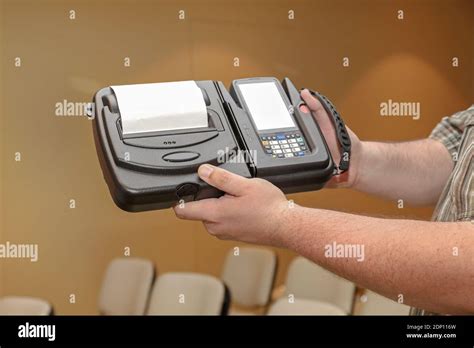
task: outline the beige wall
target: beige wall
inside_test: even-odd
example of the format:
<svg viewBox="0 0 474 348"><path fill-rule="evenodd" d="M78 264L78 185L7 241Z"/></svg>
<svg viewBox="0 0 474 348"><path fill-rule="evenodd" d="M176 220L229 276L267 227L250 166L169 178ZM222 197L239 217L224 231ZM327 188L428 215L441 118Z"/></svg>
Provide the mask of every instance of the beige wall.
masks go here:
<svg viewBox="0 0 474 348"><path fill-rule="evenodd" d="M3 86L4 82L3 73L4 53L3 36L4 31L3 24L3 15L0 15L0 67L2 67L0 70L0 129L4 129L3 122L5 114L3 108L4 105L3 100ZM3 183L3 165L4 161L3 152L4 145L3 144L4 140L3 131L0 138L0 243L3 243L3 233L4 225L3 208L4 204ZM4 262L0 261L0 296L2 296L3 290L3 263ZM3 9L4 5L3 2L0 2L0 13L3 13Z"/></svg>
<svg viewBox="0 0 474 348"><path fill-rule="evenodd" d="M473 43L474 4L468 0L440 1L368 1L114 1L4 1L2 55L3 65L2 143L2 213L3 239L18 243L39 243L39 260L36 264L25 260L0 260L1 284L4 294L41 296L51 301L59 314L95 313L97 296L103 271L110 260L122 254L124 247L131 247L132 255L150 258L155 262L159 271L197 271L218 275L226 251L237 243L215 240L206 233L200 223L177 220L171 210L132 214L121 211L112 203L95 154L90 121L82 117L56 117L54 104L61 101L90 101L96 89L107 85L191 79L218 79L228 85L232 79L253 76L289 76L297 85L317 88L331 97L352 129L363 139L397 141L426 137L440 118L473 104ZM396 205L354 191L325 191L291 195L298 204L365 214L429 219L432 207L397 209ZM387 99L421 102L422 116L420 120L379 117L379 104ZM279 249L280 267L277 283L283 281L288 262L295 255ZM460 67L456 69L449 65L453 56L460 57ZM22 57L23 67L14 69L13 58ZM177 21L177 12L186 9L186 21ZM405 10L405 21L396 20L397 9ZM23 156L20 163L13 162L13 154L19 150ZM296 19L290 22L286 16L289 9L294 9ZM344 56L350 57L350 68L344 68L341 63ZM68 20L68 12L76 9L77 20ZM130 57L132 66L124 69L123 57ZM68 295L76 294L77 304L68 304ZM233 57L240 57L240 67L233 67ZM69 209L69 199L76 199L76 209Z"/></svg>

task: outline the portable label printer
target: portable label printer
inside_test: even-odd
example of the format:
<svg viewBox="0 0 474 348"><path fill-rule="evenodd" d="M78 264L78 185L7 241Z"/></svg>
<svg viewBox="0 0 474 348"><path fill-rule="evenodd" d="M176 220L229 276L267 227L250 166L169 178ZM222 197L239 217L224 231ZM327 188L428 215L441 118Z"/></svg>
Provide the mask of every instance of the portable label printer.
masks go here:
<svg viewBox="0 0 474 348"><path fill-rule="evenodd" d="M202 181L196 173L200 164L209 163L248 178L257 177L268 180L287 193L318 190L334 175L345 171L349 168L350 152L350 139L343 121L329 100L317 92L310 91L322 104L333 120L341 152L341 160L338 166L334 163L325 140L317 123L310 113L303 113L299 107L304 104L299 91L287 77L281 82L272 76L234 80L228 91L221 81L188 81L116 86L112 86L101 89L94 96L96 114L93 123L94 138L99 159L104 176L114 201L120 208L131 212L168 208L183 200L189 201L221 196L222 192Z"/></svg>

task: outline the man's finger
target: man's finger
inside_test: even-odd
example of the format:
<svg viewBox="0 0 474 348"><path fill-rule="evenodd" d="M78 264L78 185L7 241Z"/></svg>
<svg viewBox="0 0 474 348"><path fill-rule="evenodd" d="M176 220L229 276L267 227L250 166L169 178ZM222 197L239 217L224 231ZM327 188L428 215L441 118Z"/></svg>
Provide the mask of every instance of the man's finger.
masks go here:
<svg viewBox="0 0 474 348"><path fill-rule="evenodd" d="M330 119L328 114L319 100L310 94L310 93L306 88L300 93L307 106L311 111L314 118L321 128L328 131L334 127L333 123Z"/></svg>
<svg viewBox="0 0 474 348"><path fill-rule="evenodd" d="M249 179L243 177L225 170L208 164L204 164L199 167L198 172L199 177L206 182L222 191L234 196L241 196L245 191L248 185Z"/></svg>
<svg viewBox="0 0 474 348"><path fill-rule="evenodd" d="M307 89L304 89L301 93L301 95L308 108L312 111L315 117L320 118L320 117L327 118L326 116L325 109L317 98L313 97Z"/></svg>
<svg viewBox="0 0 474 348"><path fill-rule="evenodd" d="M182 219L191 220L207 221L211 222L213 221L213 217L218 206L216 197L199 201L189 202L177 205L173 208L175 213L177 217Z"/></svg>

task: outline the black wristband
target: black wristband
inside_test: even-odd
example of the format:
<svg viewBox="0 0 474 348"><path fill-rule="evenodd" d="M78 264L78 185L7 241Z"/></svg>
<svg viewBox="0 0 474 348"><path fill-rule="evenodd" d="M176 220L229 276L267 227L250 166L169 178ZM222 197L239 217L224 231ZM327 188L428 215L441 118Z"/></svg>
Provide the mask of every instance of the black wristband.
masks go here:
<svg viewBox="0 0 474 348"><path fill-rule="evenodd" d="M351 141L343 120L330 100L323 95L315 91L308 89L311 95L318 99L332 120L335 128L336 134L339 144L341 151L341 157L339 165L335 169L335 174L341 174L349 169L351 150Z"/></svg>

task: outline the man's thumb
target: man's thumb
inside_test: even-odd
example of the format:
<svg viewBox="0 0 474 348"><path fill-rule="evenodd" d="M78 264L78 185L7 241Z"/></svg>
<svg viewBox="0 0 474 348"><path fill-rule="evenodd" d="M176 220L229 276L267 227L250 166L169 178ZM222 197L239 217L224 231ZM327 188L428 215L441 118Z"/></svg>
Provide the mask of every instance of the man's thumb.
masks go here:
<svg viewBox="0 0 474 348"><path fill-rule="evenodd" d="M204 181L222 191L234 196L238 196L242 195L246 188L249 180L241 176L232 173L226 170L213 166L209 164L204 164L199 167L198 172L199 177Z"/></svg>

